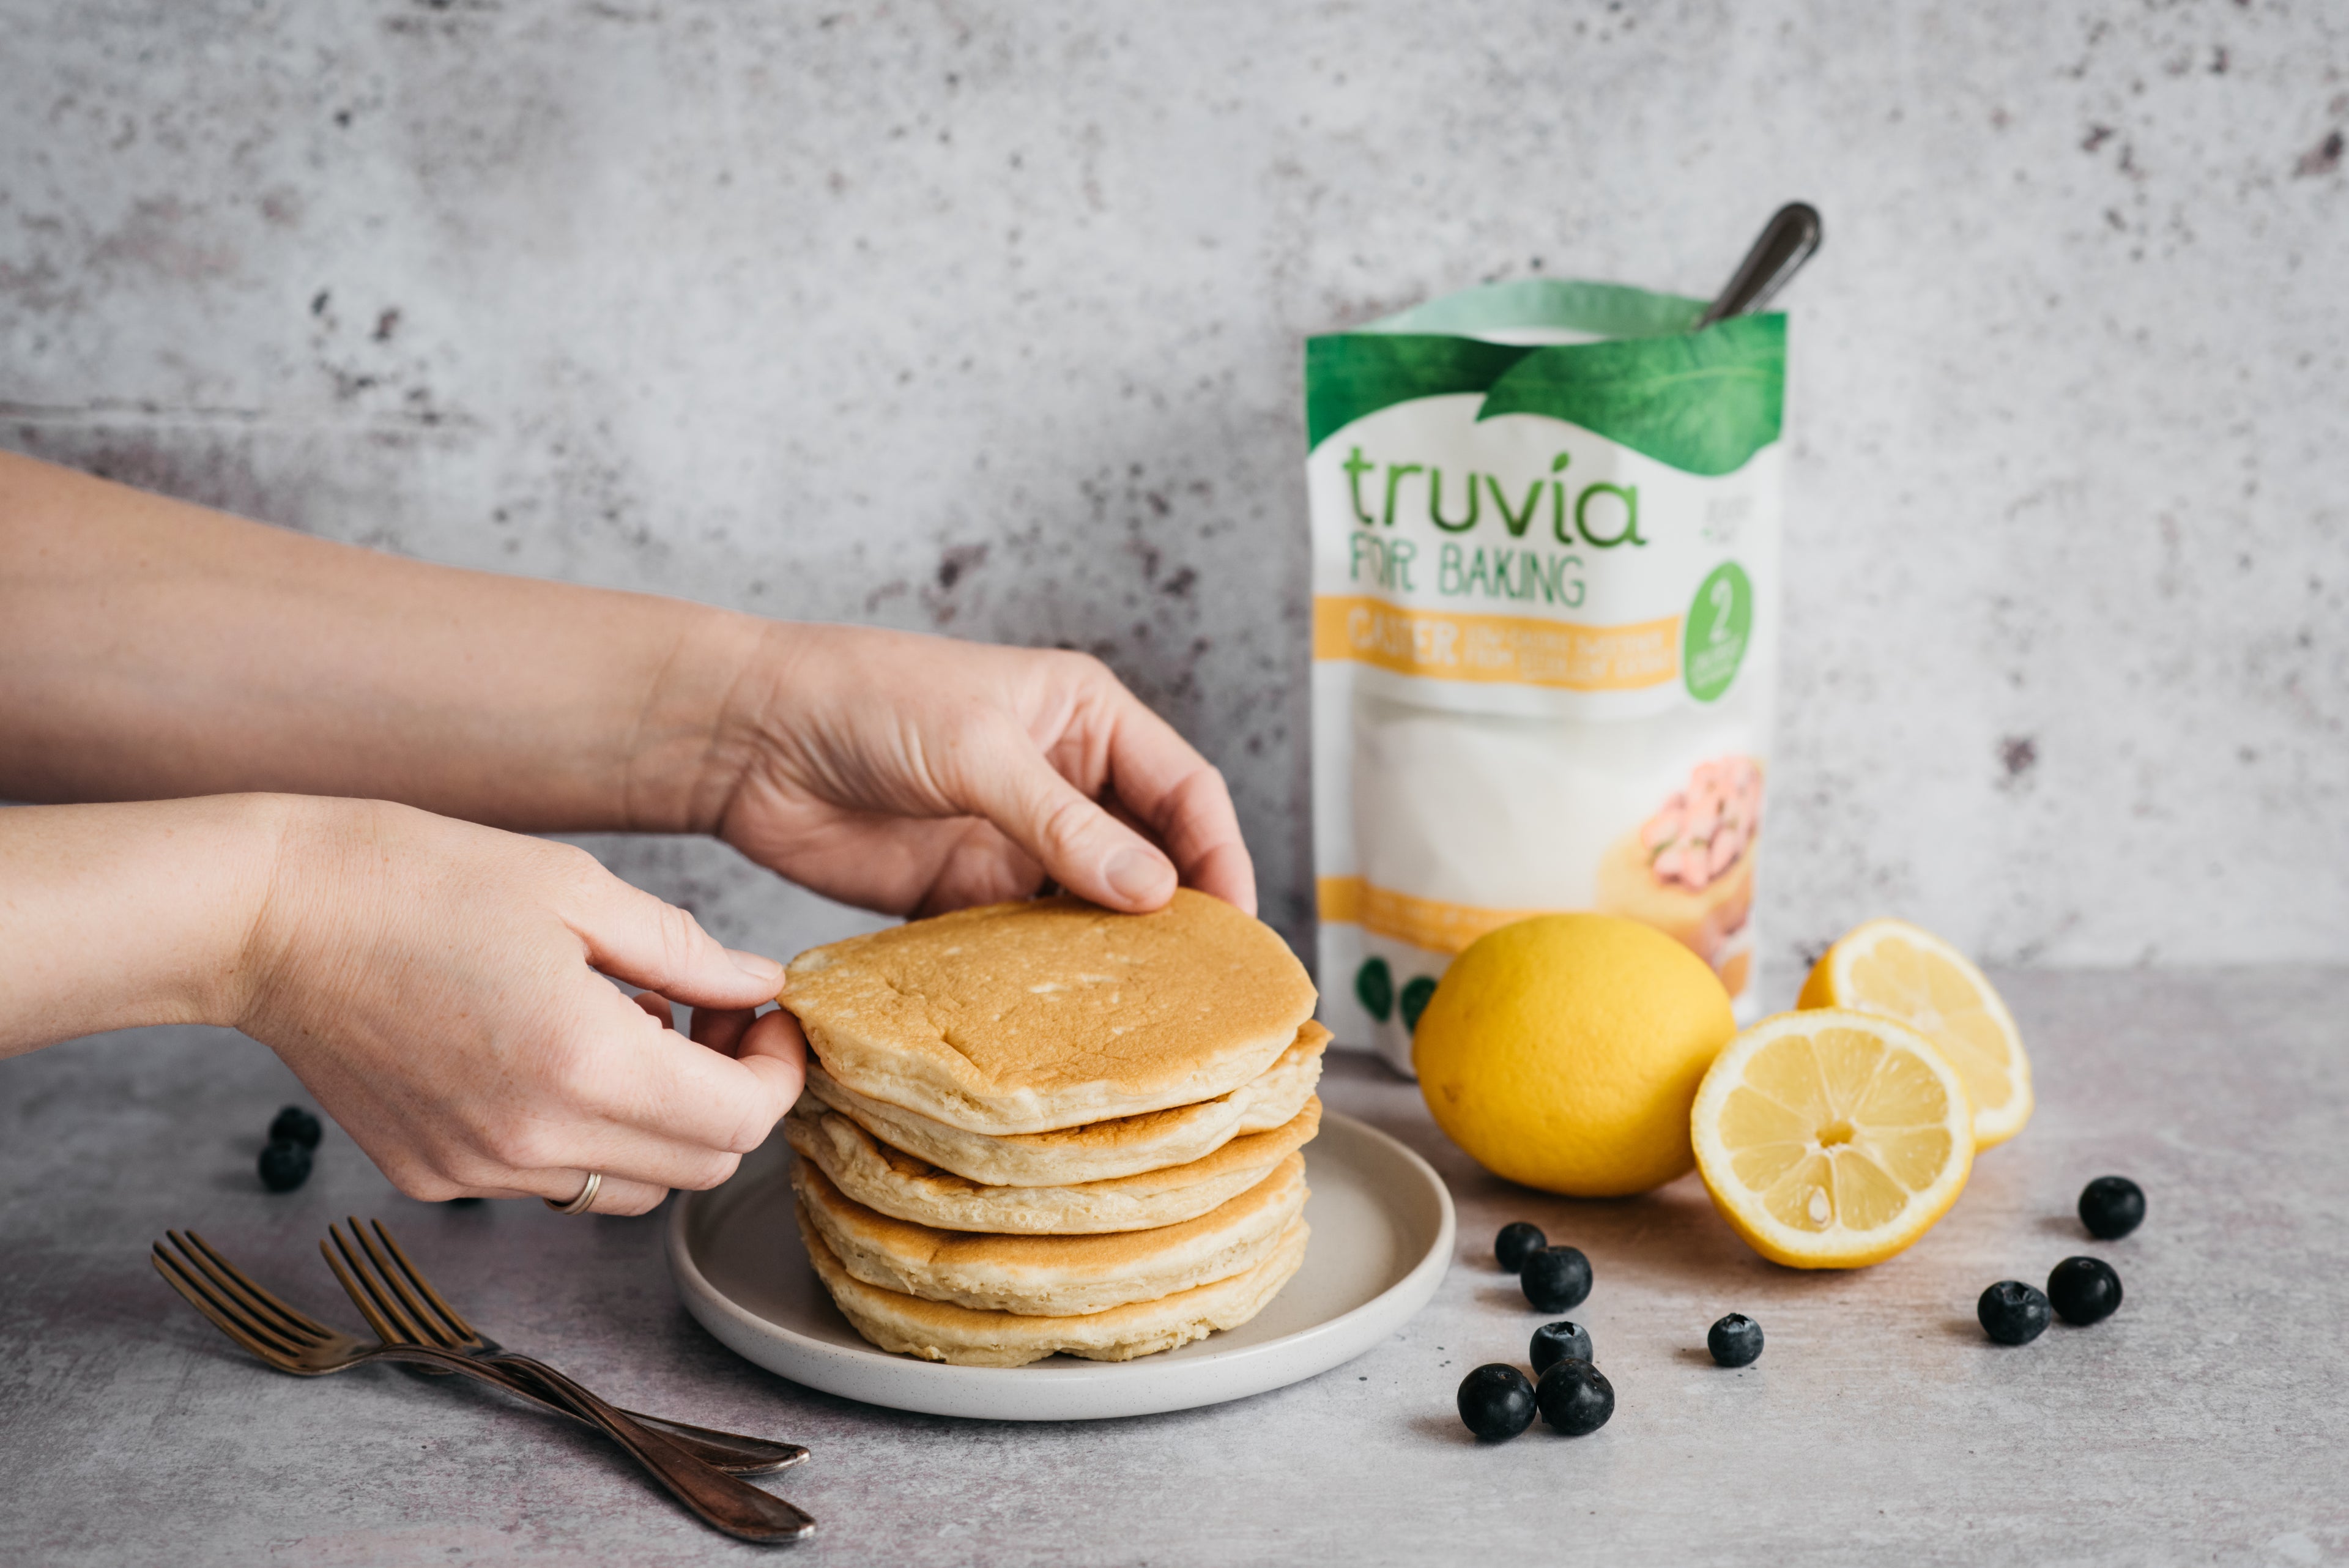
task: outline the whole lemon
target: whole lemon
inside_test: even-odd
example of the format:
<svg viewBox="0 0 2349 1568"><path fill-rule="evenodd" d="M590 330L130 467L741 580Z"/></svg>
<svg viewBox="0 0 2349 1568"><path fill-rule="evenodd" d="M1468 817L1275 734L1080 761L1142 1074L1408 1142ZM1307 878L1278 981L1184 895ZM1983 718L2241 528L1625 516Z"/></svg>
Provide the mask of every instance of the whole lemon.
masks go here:
<svg viewBox="0 0 2349 1568"><path fill-rule="evenodd" d="M1619 1196L1648 1190L1692 1168L1690 1113L1701 1081L1736 1031L1728 994L1710 966L1677 941L1647 925L1605 915L1565 914L1532 918L1496 929L1455 958L1417 1023L1413 1054L1423 1093L1441 1130L1493 1173L1534 1188L1580 1197Z"/></svg>

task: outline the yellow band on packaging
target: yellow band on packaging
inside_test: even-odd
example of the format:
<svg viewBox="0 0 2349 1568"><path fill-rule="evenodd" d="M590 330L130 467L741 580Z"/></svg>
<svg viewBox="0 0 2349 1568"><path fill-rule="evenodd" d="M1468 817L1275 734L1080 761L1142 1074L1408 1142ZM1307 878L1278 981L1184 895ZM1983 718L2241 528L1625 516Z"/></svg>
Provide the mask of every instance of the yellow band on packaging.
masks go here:
<svg viewBox="0 0 2349 1568"><path fill-rule="evenodd" d="M1403 608L1371 597L1328 596L1314 600L1313 658L1318 660L1355 660L1400 674L1472 682L1511 683L1589 691L1637 690L1670 682L1679 675L1680 617L1616 626L1594 627L1537 618Z"/></svg>
<svg viewBox="0 0 2349 1568"><path fill-rule="evenodd" d="M1377 887L1358 877L1324 877L1318 879L1319 919L1329 923L1358 923L1368 930L1408 943L1425 951L1455 954L1492 929L1537 915L1554 912L1547 909L1496 909L1428 899Z"/></svg>

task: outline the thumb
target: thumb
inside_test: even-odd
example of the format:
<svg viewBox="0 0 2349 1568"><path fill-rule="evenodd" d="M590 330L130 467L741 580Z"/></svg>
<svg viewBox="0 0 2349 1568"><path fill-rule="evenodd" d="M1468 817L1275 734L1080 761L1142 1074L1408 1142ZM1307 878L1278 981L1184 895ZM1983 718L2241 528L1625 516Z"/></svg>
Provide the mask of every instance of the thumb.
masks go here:
<svg viewBox="0 0 2349 1568"><path fill-rule="evenodd" d="M1159 909L1172 898L1179 878L1167 856L1075 788L1042 755L1024 729L1007 723L991 742L973 750L959 804L988 819L1069 891L1104 907L1135 913Z"/></svg>
<svg viewBox="0 0 2349 1568"><path fill-rule="evenodd" d="M588 963L608 976L698 1008L748 1008L773 1000L783 985L783 966L766 957L727 950L703 930L691 914L606 874L592 888L567 922L585 945Z"/></svg>
<svg viewBox="0 0 2349 1568"><path fill-rule="evenodd" d="M738 1048L737 1060L767 1085L776 1096L776 1102L787 1108L797 1100L803 1086L808 1050L801 1026L792 1013L781 1010L757 1017L744 1034Z"/></svg>

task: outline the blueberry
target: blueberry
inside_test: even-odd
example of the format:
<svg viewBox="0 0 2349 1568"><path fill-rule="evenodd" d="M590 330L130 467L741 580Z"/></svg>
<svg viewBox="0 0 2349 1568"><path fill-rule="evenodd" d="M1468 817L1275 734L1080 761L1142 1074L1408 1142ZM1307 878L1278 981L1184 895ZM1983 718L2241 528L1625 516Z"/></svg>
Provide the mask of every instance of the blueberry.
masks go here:
<svg viewBox="0 0 2349 1568"><path fill-rule="evenodd" d="M2123 1298L2122 1284L2116 1272L2100 1259L2077 1255L2061 1262L2050 1273L2046 1293L2055 1313L2070 1324L2084 1326L2099 1321L2116 1312Z"/></svg>
<svg viewBox="0 0 2349 1568"><path fill-rule="evenodd" d="M280 1110L269 1127L268 1137L271 1142L291 1142L315 1151L321 1140L322 1129L319 1119L312 1113L299 1106L288 1106Z"/></svg>
<svg viewBox="0 0 2349 1568"><path fill-rule="evenodd" d="M1764 1350L1764 1334L1759 1324L1744 1314L1733 1313L1725 1315L1712 1325L1708 1333L1708 1350L1716 1363L1724 1367L1743 1367L1756 1361Z"/></svg>
<svg viewBox="0 0 2349 1568"><path fill-rule="evenodd" d="M1521 1433L1534 1420L1537 1406L1536 1388L1516 1367L1505 1364L1488 1364L1470 1371L1458 1388L1457 1406L1463 1423L1480 1439L1505 1439Z"/></svg>
<svg viewBox="0 0 2349 1568"><path fill-rule="evenodd" d="M2016 1281L2002 1281L1986 1289L1978 1300L1977 1316L1988 1338L2001 1345L2018 1345L2033 1342L2047 1328L2050 1319L2049 1297L2035 1288Z"/></svg>
<svg viewBox="0 0 2349 1568"><path fill-rule="evenodd" d="M1535 1331L1530 1345L1530 1360L1537 1376L1561 1359L1573 1358L1588 1362L1594 1359L1591 1342L1588 1331L1574 1322L1562 1321L1543 1325Z"/></svg>
<svg viewBox="0 0 2349 1568"><path fill-rule="evenodd" d="M2092 1180L2083 1190L2076 1205L2081 1220L2092 1236L2101 1240L2116 1240L2128 1235L2142 1223L2146 1209L2145 1194L2130 1179L2116 1176L2104 1176Z"/></svg>
<svg viewBox="0 0 2349 1568"><path fill-rule="evenodd" d="M313 1156L308 1148L295 1141L280 1139L269 1143L259 1157L258 1170L263 1185L272 1192L290 1191L302 1186L311 1173Z"/></svg>
<svg viewBox="0 0 2349 1568"><path fill-rule="evenodd" d="M1613 1414L1615 1397L1609 1380L1587 1360L1570 1357L1557 1361L1543 1373L1533 1395L1544 1419L1556 1430L1567 1436L1584 1436L1604 1426Z"/></svg>
<svg viewBox="0 0 2349 1568"><path fill-rule="evenodd" d="M1545 1247L1526 1256L1520 1272L1521 1287L1529 1303L1543 1312L1565 1312L1579 1304L1589 1295L1592 1285L1592 1272L1586 1255L1574 1247Z"/></svg>
<svg viewBox="0 0 2349 1568"><path fill-rule="evenodd" d="M1499 1231L1495 1246L1495 1254L1501 1267L1513 1273L1521 1272L1527 1259L1547 1245L1546 1236L1538 1228L1527 1222L1519 1221L1506 1225Z"/></svg>

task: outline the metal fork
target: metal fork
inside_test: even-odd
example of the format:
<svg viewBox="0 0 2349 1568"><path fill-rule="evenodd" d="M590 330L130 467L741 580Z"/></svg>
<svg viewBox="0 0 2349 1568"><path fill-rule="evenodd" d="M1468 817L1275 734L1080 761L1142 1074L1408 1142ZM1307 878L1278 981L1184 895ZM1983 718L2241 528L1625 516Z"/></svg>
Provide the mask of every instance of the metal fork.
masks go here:
<svg viewBox="0 0 2349 1568"><path fill-rule="evenodd" d="M429 1282L379 1220L368 1220L372 1238L356 1217L349 1217L347 1240L342 1226L330 1225L329 1240L320 1241L321 1254L355 1306L384 1344L439 1349L505 1372L540 1392L543 1402L564 1409L575 1383L537 1358L509 1351L474 1328ZM683 1431L704 1439L719 1439L735 1449L723 1460L709 1451L698 1456L735 1474L764 1474L801 1462L809 1456L805 1447L686 1427ZM679 1444L678 1423L661 1422L631 1410L620 1413L647 1425L656 1425Z"/></svg>
<svg viewBox="0 0 2349 1568"><path fill-rule="evenodd" d="M274 1368L302 1376L324 1376L376 1359L412 1362L473 1376L548 1405L558 1393L569 1406L553 1405L603 1429L644 1466L670 1493L705 1522L739 1538L765 1543L796 1540L812 1532L815 1521L802 1511L707 1464L670 1438L631 1419L569 1380L536 1391L523 1387L518 1375L448 1351L419 1345L371 1345L328 1328L285 1303L243 1273L196 1234L166 1233L181 1257L155 1243L151 1261L166 1281L230 1338Z"/></svg>
<svg viewBox="0 0 2349 1568"><path fill-rule="evenodd" d="M621 1414L652 1428L712 1466L741 1476L770 1473L805 1459L808 1452L803 1447L704 1428L622 1408ZM314 1337L336 1333L296 1311L230 1262L199 1235L171 1232L172 1241L197 1266L210 1272L222 1291L242 1291L256 1303L254 1310L282 1327L290 1325ZM353 1338L349 1343L367 1351L349 1366L379 1359L412 1363L438 1376L456 1371L502 1388L539 1407L590 1425L594 1424L531 1376L483 1363L457 1367L444 1364L444 1358L388 1354L388 1347L370 1347ZM184 1272L186 1264L165 1254L158 1243L156 1267L175 1288L240 1344L257 1354L262 1353L194 1296L175 1269Z"/></svg>

